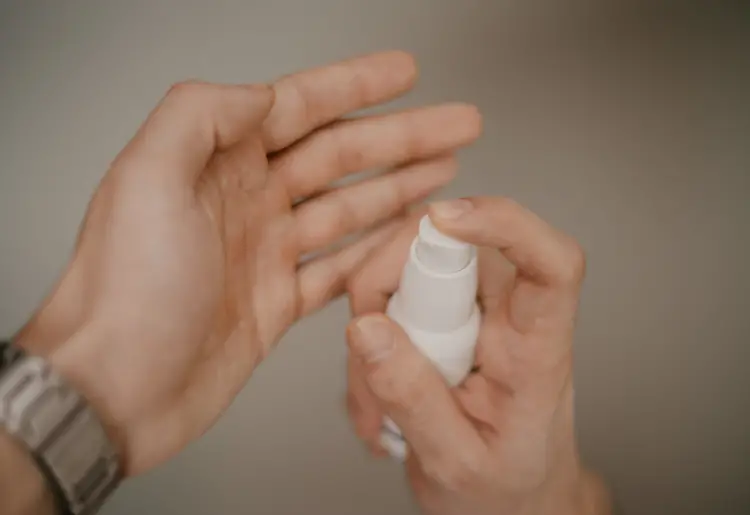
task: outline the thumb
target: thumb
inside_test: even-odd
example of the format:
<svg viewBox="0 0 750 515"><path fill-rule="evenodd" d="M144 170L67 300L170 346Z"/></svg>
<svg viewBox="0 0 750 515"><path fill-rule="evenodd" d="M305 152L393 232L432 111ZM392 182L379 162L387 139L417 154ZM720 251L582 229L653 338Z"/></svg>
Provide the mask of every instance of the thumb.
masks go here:
<svg viewBox="0 0 750 515"><path fill-rule="evenodd" d="M124 159L131 164L136 164L135 168L153 172L164 171L190 183L202 172L215 152L226 150L258 130L274 105L274 93L272 87L265 85L229 85L189 82L173 86L155 109L123 152Z"/></svg>
<svg viewBox="0 0 750 515"><path fill-rule="evenodd" d="M454 470L457 463L478 462L486 453L484 442L469 420L462 413L447 385L432 363L413 346L405 332L395 323L383 315L368 315L355 320L348 327L348 343L353 356L361 360L366 381L385 413L398 425L413 451L425 467L432 465L439 470Z"/></svg>

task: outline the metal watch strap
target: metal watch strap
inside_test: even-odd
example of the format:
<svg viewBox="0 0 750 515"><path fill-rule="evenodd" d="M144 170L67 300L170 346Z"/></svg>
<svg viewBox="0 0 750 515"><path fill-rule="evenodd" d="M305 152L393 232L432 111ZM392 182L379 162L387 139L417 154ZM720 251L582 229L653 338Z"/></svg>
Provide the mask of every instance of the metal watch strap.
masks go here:
<svg viewBox="0 0 750 515"><path fill-rule="evenodd" d="M17 351L5 349L0 344L0 354L5 366L0 366L0 422L9 434L25 444L31 452L56 493L62 496L62 510L65 515L93 515L121 481L121 475L118 457L100 422L81 395L76 392L40 358L22 355Z"/></svg>
<svg viewBox="0 0 750 515"><path fill-rule="evenodd" d="M10 344L10 342L4 341L0 341L0 378L5 369L10 368L10 366L23 357L23 353L16 347Z"/></svg>

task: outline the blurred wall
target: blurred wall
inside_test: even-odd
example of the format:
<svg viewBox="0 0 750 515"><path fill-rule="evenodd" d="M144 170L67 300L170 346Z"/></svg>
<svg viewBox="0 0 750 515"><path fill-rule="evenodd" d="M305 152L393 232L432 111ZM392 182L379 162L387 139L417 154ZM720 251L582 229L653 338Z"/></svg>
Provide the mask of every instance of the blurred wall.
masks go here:
<svg viewBox="0 0 750 515"><path fill-rule="evenodd" d="M445 196L490 192L513 196L580 239L588 251L589 269L577 342L577 393L579 427L584 455L608 476L626 513L737 514L750 512L750 349L750 318L747 314L750 247L750 10L745 2L430 0L279 0L267 1L129 0L0 0L0 330L8 335L21 325L53 282L66 259L89 196L110 161L171 83L187 78L234 82L267 80L290 71L380 49L401 48L414 52L422 65L421 84L401 105L459 99L477 103L485 115L486 133L480 143L462 155L462 175ZM123 488L105 510L106 515L140 513L415 514L397 465L370 462L348 428L343 408L345 303L340 302L292 330L217 427L175 461Z"/></svg>

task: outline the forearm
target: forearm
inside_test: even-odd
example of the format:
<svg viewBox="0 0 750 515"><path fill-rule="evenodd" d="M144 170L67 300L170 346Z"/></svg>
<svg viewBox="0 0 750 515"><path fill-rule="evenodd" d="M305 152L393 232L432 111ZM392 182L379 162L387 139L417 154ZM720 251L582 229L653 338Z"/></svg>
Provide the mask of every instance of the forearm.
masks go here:
<svg viewBox="0 0 750 515"><path fill-rule="evenodd" d="M511 511L515 515L615 515L613 504L609 489L599 474L588 468L576 468L551 475L540 489L530 494L525 502L521 503L521 508Z"/></svg>
<svg viewBox="0 0 750 515"><path fill-rule="evenodd" d="M613 499L609 488L604 481L601 476L592 472L586 472L584 475L584 505L587 511L585 513L592 515L615 515L615 509Z"/></svg>
<svg viewBox="0 0 750 515"><path fill-rule="evenodd" d="M613 505L609 490L602 478L591 470L584 469L573 482L563 486L558 490L550 492L550 495L542 495L539 504L535 510L537 515L613 515Z"/></svg>
<svg viewBox="0 0 750 515"><path fill-rule="evenodd" d="M52 515L56 512L54 498L45 481L25 448L0 429L0 500L3 515Z"/></svg>

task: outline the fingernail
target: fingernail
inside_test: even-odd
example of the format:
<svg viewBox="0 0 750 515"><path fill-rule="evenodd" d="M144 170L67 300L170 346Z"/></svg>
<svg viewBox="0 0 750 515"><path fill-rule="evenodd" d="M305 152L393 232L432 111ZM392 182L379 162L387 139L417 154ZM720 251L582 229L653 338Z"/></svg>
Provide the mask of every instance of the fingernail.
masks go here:
<svg viewBox="0 0 750 515"><path fill-rule="evenodd" d="M378 443L372 443L368 445L370 453L373 458L380 459L388 456L387 452Z"/></svg>
<svg viewBox="0 0 750 515"><path fill-rule="evenodd" d="M390 353L394 345L394 336L389 323L385 320L379 317L364 317L357 322L355 326L356 335L353 341L361 357L368 362L373 362L381 360Z"/></svg>
<svg viewBox="0 0 750 515"><path fill-rule="evenodd" d="M433 215L444 220L454 220L459 218L473 209L473 204L468 199L456 199L454 200L442 201L431 204L431 210Z"/></svg>

